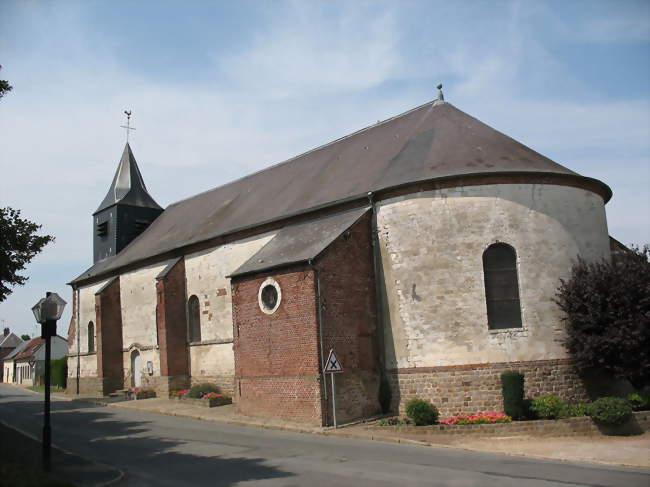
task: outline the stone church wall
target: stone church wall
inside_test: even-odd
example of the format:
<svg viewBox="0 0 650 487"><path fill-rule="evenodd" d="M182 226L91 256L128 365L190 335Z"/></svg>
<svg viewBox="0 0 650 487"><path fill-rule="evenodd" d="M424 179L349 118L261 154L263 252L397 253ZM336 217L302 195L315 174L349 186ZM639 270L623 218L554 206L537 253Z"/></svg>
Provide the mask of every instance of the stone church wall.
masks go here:
<svg viewBox="0 0 650 487"><path fill-rule="evenodd" d="M92 321L95 326L95 334L97 329L96 324L97 322L95 304L95 293L105 285L108 279L79 288L79 341L77 345L77 336L70 345L68 357L68 368L70 380L70 384L74 384L74 393L76 389L77 366L79 365L79 393L86 394L100 395L102 390L102 383L98 376L97 357L97 340L95 335L95 351L89 353L88 346L88 324ZM79 360L76 359L79 351Z"/></svg>
<svg viewBox="0 0 650 487"><path fill-rule="evenodd" d="M234 367L233 340L232 301L230 280L226 276L235 270L270 240L275 234L265 234L207 250L189 254L185 258L186 280L186 299L195 294L199 299L201 314L201 342L190 344L190 371L192 384L206 382L217 383L225 393L233 394Z"/></svg>
<svg viewBox="0 0 650 487"><path fill-rule="evenodd" d="M149 266L130 272L121 275L120 295L122 310L122 316L123 364L125 377L124 386L131 387L134 383L134 374L141 374L143 387L155 387L155 377L160 377L160 368L156 319L157 296L156 291L156 276L172 261L166 261L159 264ZM141 371L132 371L132 354L135 349L140 353L141 363ZM153 376L149 375L146 370L146 365L150 360L153 365Z"/></svg>
<svg viewBox="0 0 650 487"><path fill-rule="evenodd" d="M451 412L500 408L495 399L468 401L456 394L467 387L478 391L481 383L475 375L457 383L460 376L439 368L476 364L482 372L481 364L500 364L510 362L513 368L535 363L530 372L547 368L546 384L538 390L556 390L560 383L551 378L568 369L557 361L568 357L562 343L564 332L560 312L553 300L560 278L566 278L578 254L589 261L609 256L608 236L603 199L596 194L577 188L547 185L512 184L452 188L419 193L381 202L378 213L378 221L387 322L385 327L386 367L394 376L393 401L403 405L406 398L419 394ZM522 323L523 327L500 330L488 330L482 261L482 255L487 246L497 242L507 243L516 249ZM564 394L579 396L566 389ZM540 364L545 360L549 361L547 367ZM413 386L415 376L419 385Z"/></svg>

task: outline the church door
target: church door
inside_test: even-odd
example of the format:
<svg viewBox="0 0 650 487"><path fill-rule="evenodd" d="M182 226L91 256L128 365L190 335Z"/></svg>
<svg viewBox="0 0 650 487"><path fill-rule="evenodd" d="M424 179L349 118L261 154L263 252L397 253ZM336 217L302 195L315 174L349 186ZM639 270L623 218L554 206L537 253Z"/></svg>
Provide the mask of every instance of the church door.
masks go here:
<svg viewBox="0 0 650 487"><path fill-rule="evenodd" d="M141 357L139 351L133 351L131 357L131 367L132 371L133 383L134 387L141 387L142 383L141 374L142 365L141 367Z"/></svg>

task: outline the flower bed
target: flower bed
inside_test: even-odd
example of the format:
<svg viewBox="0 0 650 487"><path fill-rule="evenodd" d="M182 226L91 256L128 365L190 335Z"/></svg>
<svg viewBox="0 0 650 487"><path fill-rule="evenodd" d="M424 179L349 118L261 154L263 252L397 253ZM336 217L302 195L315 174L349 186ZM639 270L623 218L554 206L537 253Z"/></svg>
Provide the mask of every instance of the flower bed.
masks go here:
<svg viewBox="0 0 650 487"><path fill-rule="evenodd" d="M418 434L426 438L430 435L465 435L478 437L511 436L571 436L594 435L635 435L650 430L650 411L634 412L627 423L620 425L608 425L604 427L589 417L577 417L554 420L542 420L520 421L501 423L478 423L461 425L457 424L452 425L441 423L435 425L423 426L404 425L403 421L391 419L386 419L376 424L370 424L365 428L372 431L383 431L390 430L396 432L397 436ZM391 422L395 426L390 426Z"/></svg>
<svg viewBox="0 0 650 487"><path fill-rule="evenodd" d="M226 405L232 403L232 399L228 396L219 393L211 392L205 394L200 398L193 398L189 397L189 389L184 389L186 390L175 391L171 393L171 398L177 400L208 408Z"/></svg>
<svg viewBox="0 0 650 487"><path fill-rule="evenodd" d="M502 413L492 412L482 413L469 416L467 415L458 415L439 422L451 426L456 425L486 424L503 423L508 423L512 422L512 418Z"/></svg>
<svg viewBox="0 0 650 487"><path fill-rule="evenodd" d="M145 389L141 387L135 387L128 390L127 393L129 399L136 400L142 399L155 398L156 394L155 390L151 389Z"/></svg>

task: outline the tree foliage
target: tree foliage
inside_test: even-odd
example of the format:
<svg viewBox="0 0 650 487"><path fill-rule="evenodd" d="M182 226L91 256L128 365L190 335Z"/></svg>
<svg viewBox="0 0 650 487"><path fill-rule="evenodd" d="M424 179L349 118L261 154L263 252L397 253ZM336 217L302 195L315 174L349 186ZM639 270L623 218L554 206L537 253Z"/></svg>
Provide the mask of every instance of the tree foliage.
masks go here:
<svg viewBox="0 0 650 487"><path fill-rule="evenodd" d="M0 100L6 93L10 92L13 88L9 83L7 80L1 80L0 78ZM1 70L2 66L0 66Z"/></svg>
<svg viewBox="0 0 650 487"><path fill-rule="evenodd" d="M0 208L0 302L4 301L12 292L9 286L24 285L29 278L18 274L32 259L37 254L42 250L44 246L53 241L55 237L48 235L36 235L41 226L26 219L20 218L20 210L16 210L9 207Z"/></svg>
<svg viewBox="0 0 650 487"><path fill-rule="evenodd" d="M556 302L566 314L567 330L566 346L579 368L594 368L608 371L617 377L628 379L638 390L650 383L650 261L650 248L647 244L643 249L634 248L628 251L617 252L610 261L588 263L580 259L573 267L570 279L563 281L558 289Z"/></svg>
<svg viewBox="0 0 650 487"><path fill-rule="evenodd" d="M22 334L24 335L21 335L21 339L25 341L30 341L31 339L30 335L26 334Z"/></svg>

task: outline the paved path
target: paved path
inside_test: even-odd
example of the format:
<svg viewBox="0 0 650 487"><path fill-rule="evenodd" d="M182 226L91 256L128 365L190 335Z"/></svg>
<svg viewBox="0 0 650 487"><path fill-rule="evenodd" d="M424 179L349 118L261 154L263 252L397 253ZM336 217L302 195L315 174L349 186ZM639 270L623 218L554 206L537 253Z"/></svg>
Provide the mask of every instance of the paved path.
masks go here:
<svg viewBox="0 0 650 487"><path fill-rule="evenodd" d="M370 486L374 487L403 486L492 486L497 487L531 486L536 487L605 486L647 487L650 483L650 472L641 470L556 462L491 454L391 444L251 428L147 413L125 409L91 406L77 402L55 401L53 405L53 441L62 448L122 469L126 474L115 486L226 486L243 485L278 486ZM40 434L42 396L0 384L0 419L36 435Z"/></svg>

